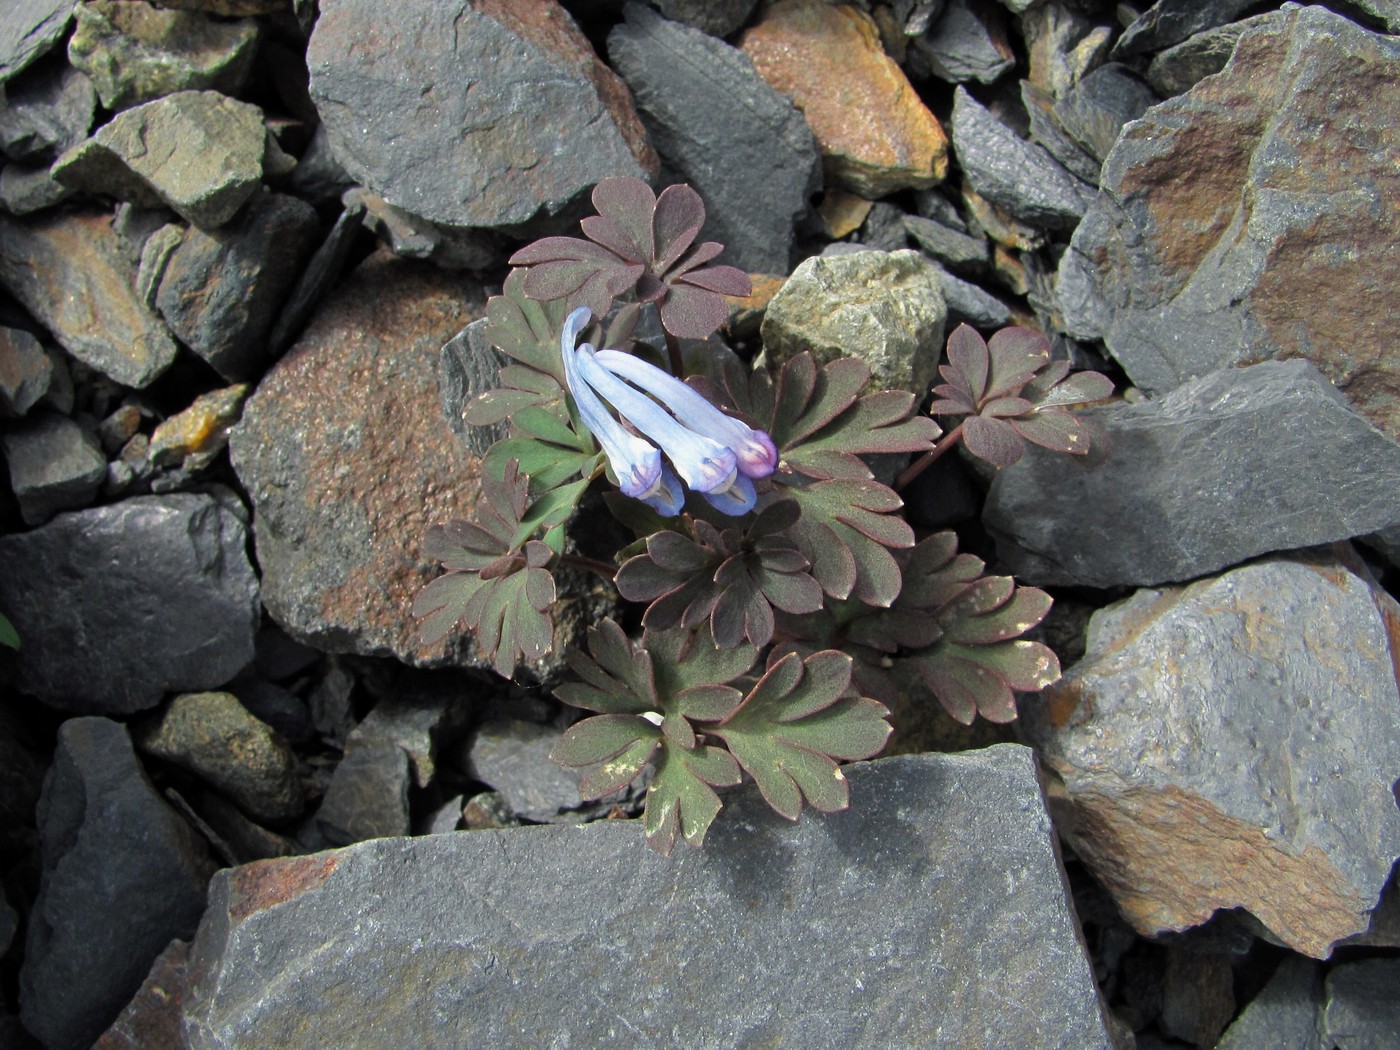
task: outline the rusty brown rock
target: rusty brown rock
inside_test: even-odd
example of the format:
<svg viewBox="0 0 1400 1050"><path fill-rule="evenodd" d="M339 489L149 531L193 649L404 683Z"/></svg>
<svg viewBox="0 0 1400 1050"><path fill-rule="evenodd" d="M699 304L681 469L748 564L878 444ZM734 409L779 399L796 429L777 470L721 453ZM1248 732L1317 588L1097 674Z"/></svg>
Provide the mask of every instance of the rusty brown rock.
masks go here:
<svg viewBox="0 0 1400 1050"><path fill-rule="evenodd" d="M1400 43L1316 6L1284 11L1243 33L1227 67L1128 126L1104 165L1099 198L1089 210L1060 266L1058 293L1070 335L1103 339L1137 386L1156 394L1219 368L1274 358L1304 357L1313 361L1372 423L1391 437L1400 437L1400 362L1393 352L1394 289L1400 278L1395 202L1400 196L1400 154L1391 123L1400 106Z"/></svg>
<svg viewBox="0 0 1400 1050"><path fill-rule="evenodd" d="M853 7L814 0L778 0L742 38L740 45L762 77L775 89L791 97L809 123L821 150L828 180L871 200L900 189L929 187L944 178L947 164L947 138L936 117L926 108L898 66L883 51L876 25L868 15Z"/></svg>

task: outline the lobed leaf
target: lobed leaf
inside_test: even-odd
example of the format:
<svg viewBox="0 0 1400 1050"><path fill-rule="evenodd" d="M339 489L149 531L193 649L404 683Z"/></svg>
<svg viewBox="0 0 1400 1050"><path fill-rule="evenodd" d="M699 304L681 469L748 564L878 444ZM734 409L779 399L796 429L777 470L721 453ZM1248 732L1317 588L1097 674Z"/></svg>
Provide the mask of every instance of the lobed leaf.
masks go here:
<svg viewBox="0 0 1400 1050"><path fill-rule="evenodd" d="M709 827L723 806L713 787L737 785L741 779L739 767L732 756L722 749L706 745L691 750L668 745L663 747L655 774L648 788L643 819L643 828L648 844L663 856L668 856L679 835L692 847L700 846Z"/></svg>
<svg viewBox="0 0 1400 1050"><path fill-rule="evenodd" d="M836 479L785 490L784 496L799 504L802 515L789 532L799 549L811 562L811 574L829 596L842 599L853 596L872 606L890 606L900 591L901 579L899 567L888 548L913 547L915 538L909 525L894 513L904 504L892 490L874 481Z"/></svg>

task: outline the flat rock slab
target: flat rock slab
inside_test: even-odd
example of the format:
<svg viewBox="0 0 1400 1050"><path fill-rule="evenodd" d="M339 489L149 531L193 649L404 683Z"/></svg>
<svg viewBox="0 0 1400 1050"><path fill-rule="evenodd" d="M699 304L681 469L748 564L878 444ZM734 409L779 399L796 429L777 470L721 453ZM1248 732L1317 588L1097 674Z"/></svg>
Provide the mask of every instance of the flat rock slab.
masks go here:
<svg viewBox="0 0 1400 1050"><path fill-rule="evenodd" d="M1090 409L1081 414L1102 426L1108 437L1106 457L1071 457L1031 447L1022 461L998 474L989 492L983 520L996 535L1001 566L1030 583L1106 587L1188 580L1267 552L1350 539L1400 522L1400 446L1351 409L1342 395L1307 361L1291 360L1227 369L1185 384L1160 400Z"/></svg>
<svg viewBox="0 0 1400 1050"><path fill-rule="evenodd" d="M373 0L325 0L309 44L310 89L336 159L355 179L394 205L435 223L462 227L504 226L559 213L585 190L607 176L632 175L651 181L659 165L622 80L603 65L567 12L553 0L406 0L389 5Z"/></svg>
<svg viewBox="0 0 1400 1050"><path fill-rule="evenodd" d="M406 612L413 597L439 570L422 551L423 536L431 525L471 515L479 490L476 459L467 455L443 420L435 371L442 345L485 309L483 294L459 276L380 254L363 263L326 302L293 349L266 374L229 439L234 469L253 500L257 550L266 609L295 638L324 651L396 656L416 665L468 660L466 636L459 633L430 648L419 645L417 624Z"/></svg>
<svg viewBox="0 0 1400 1050"><path fill-rule="evenodd" d="M72 17L75 0L8 0L0 10L0 84L11 78L53 46L64 34Z"/></svg>
<svg viewBox="0 0 1400 1050"><path fill-rule="evenodd" d="M1400 40L1372 33L1320 7L1304 7L1269 18L1242 34L1225 70L1149 111L1126 129L1104 164L1100 193L1061 262L1057 292L1069 335L1102 339L1135 383L1150 394L1168 391L1188 379L1230 365L1284 357L1309 357L1381 430L1400 438L1400 368L1383 317L1392 316L1400 266L1394 203L1400 196L1400 168L1391 119L1400 108Z"/></svg>
<svg viewBox="0 0 1400 1050"><path fill-rule="evenodd" d="M139 388L148 385L175 360L177 343L161 320L134 292L135 273L109 215L86 212L51 213L18 219L0 213L0 284L25 306L73 357L124 385Z"/></svg>
<svg viewBox="0 0 1400 1050"><path fill-rule="evenodd" d="M1092 616L1085 656L1039 698L1023 703L1022 727L1062 785L1050 795L1076 852L1095 870L1128 920L1145 935L1198 926L1219 909L1246 908L1286 945L1313 958L1326 958L1339 941L1366 930L1400 849L1400 820L1391 786L1400 778L1400 697L1390 639L1400 635L1400 607L1384 591L1331 557L1266 560L1179 588L1143 591Z"/></svg>
<svg viewBox="0 0 1400 1050"><path fill-rule="evenodd" d="M662 859L648 850L634 821L382 839L311 857L261 862L219 873L192 953L184 1035L191 1050L267 1045L289 1050L330 1046L583 1046L721 1048L762 1044L822 1048L987 1046L1109 1048L1093 980L1066 897L1054 838L1027 748L1005 745L969 754L903 757L848 767L854 804L841 815L807 815L794 826L769 811L753 789L738 792L700 849Z"/></svg>
<svg viewBox="0 0 1400 1050"><path fill-rule="evenodd" d="M15 661L20 688L57 707L89 714L128 714L155 705L168 690L211 688L223 684L253 660L253 638L260 616L257 579L247 557L247 532L240 508L205 494L177 493L161 496L139 496L109 506L62 515L32 532L0 538L0 607L25 639Z"/></svg>

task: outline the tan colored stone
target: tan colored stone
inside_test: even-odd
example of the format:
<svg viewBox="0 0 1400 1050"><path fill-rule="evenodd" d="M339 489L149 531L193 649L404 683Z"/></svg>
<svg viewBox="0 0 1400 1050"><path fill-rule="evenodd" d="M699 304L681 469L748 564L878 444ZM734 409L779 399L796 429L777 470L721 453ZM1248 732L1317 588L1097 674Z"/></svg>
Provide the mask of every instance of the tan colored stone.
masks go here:
<svg viewBox="0 0 1400 1050"><path fill-rule="evenodd" d="M194 458L203 466L226 446L228 430L239 421L243 402L250 390L248 384L238 384L202 395L183 411L159 424L151 436L150 459L156 465L174 464Z"/></svg>
<svg viewBox="0 0 1400 1050"><path fill-rule="evenodd" d="M832 183L873 200L903 188L929 187L942 179L946 173L948 140L940 124L923 103L899 67L882 49L874 20L856 8L813 0L778 0L739 42L761 76L775 89L791 97L811 127L822 152L827 177Z"/></svg>
<svg viewBox="0 0 1400 1050"><path fill-rule="evenodd" d="M837 189L831 189L826 192L818 209L819 214L825 224L828 235L834 239L841 239L856 231L870 213L872 202L864 197Z"/></svg>

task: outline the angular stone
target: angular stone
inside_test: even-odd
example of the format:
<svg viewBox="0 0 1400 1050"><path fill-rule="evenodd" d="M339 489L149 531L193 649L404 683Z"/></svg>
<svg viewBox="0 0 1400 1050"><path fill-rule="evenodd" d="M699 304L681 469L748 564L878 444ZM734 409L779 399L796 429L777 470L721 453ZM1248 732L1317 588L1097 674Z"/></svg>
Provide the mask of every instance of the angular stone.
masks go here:
<svg viewBox="0 0 1400 1050"><path fill-rule="evenodd" d="M579 770L561 767L549 759L549 752L562 735L562 729L523 720L502 718L487 722L475 732L468 754L468 774L499 792L510 812L529 821L542 823L578 821L577 810L583 805L578 792Z"/></svg>
<svg viewBox="0 0 1400 1050"><path fill-rule="evenodd" d="M266 374L231 436L231 458L253 502L264 605L292 637L325 651L391 655L414 664L469 663L466 633L456 633L430 648L420 645L417 624L404 612L415 593L440 571L422 551L422 535L434 524L470 515L478 495L477 465L443 423L435 371L441 346L483 309L483 295L458 276L379 254L360 266L321 309L295 347Z"/></svg>
<svg viewBox="0 0 1400 1050"><path fill-rule="evenodd" d="M1216 1045L1216 1050L1318 1050L1319 1012L1322 1002L1322 984L1318 964L1309 960L1289 957L1284 959L1263 989L1247 1004Z"/></svg>
<svg viewBox="0 0 1400 1050"><path fill-rule="evenodd" d="M623 175L654 179L659 165L622 81L601 63L569 15L553 0L404 0L391 6L372 0L325 0L311 37L307 59L311 74L311 93L337 161L359 182L394 205L430 221L452 226L503 226L557 214L603 177ZM363 47L366 39L381 41L380 46Z"/></svg>
<svg viewBox="0 0 1400 1050"><path fill-rule="evenodd" d="M818 207L818 212L828 236L834 239L841 239L856 231L864 222L872 207L872 202L852 193L836 189L832 189L825 192Z"/></svg>
<svg viewBox="0 0 1400 1050"><path fill-rule="evenodd" d="M0 326L0 416L21 417L42 400L53 382L54 362L37 339L29 332L19 329Z"/></svg>
<svg viewBox="0 0 1400 1050"><path fill-rule="evenodd" d="M162 712L139 725L134 739L141 750L187 770L226 794L231 800L256 820L286 821L301 814L304 796L297 775L296 758L287 742L245 709L235 696L223 691L177 695Z"/></svg>
<svg viewBox="0 0 1400 1050"><path fill-rule="evenodd" d="M1181 42L1198 32L1228 23L1253 5L1253 0L1159 0L1152 7L1141 15L1127 28L1114 46L1111 54L1115 60L1162 49Z"/></svg>
<svg viewBox="0 0 1400 1050"><path fill-rule="evenodd" d="M991 83L1015 65L1015 55L1007 39L1005 31L995 12L985 5L974 6L967 0L949 0L939 17L924 34L914 38L910 44L911 55L932 76L953 83L972 81Z"/></svg>
<svg viewBox="0 0 1400 1050"><path fill-rule="evenodd" d="M862 251L841 256L808 258L799 266L768 305L760 330L769 364L777 365L808 349L822 363L846 356L862 358L871 367L873 389L906 390L920 395L930 387L942 345L946 313L941 287L941 270L912 250L889 252Z"/></svg>
<svg viewBox="0 0 1400 1050"><path fill-rule="evenodd" d="M27 525L41 525L60 511L85 507L94 499L106 474L107 460L97 440L69 417L51 413L37 415L0 436L12 489L19 503L21 515Z"/></svg>
<svg viewBox="0 0 1400 1050"><path fill-rule="evenodd" d="M90 713L128 714L155 705L165 692L221 686L253 658L253 633L259 618L257 580L247 559L247 532L238 512L208 494L177 493L164 496L139 496L113 505L64 515L27 534L0 537L0 604L25 640L15 662L21 688L62 709Z"/></svg>
<svg viewBox="0 0 1400 1050"><path fill-rule="evenodd" d="M1055 103L1055 112L1061 126L1099 162L1107 157L1125 124L1138 118L1159 101L1154 92L1120 63L1109 63L1087 74Z"/></svg>
<svg viewBox="0 0 1400 1050"><path fill-rule="evenodd" d="M440 267L451 269L490 269L506 257L499 240L486 231L443 226L414 215L359 187L354 187L344 193L341 198L347 208L358 206L365 226L396 254L406 258L430 260Z"/></svg>
<svg viewBox="0 0 1400 1050"><path fill-rule="evenodd" d="M934 220L916 215L906 215L901 218L906 231L918 244L922 251L940 263L957 270L979 269L987 264L989 255L985 239L972 237Z"/></svg>
<svg viewBox="0 0 1400 1050"><path fill-rule="evenodd" d="M367 745L348 749L335 769L316 817L317 825L327 841L339 845L367 840L407 835L410 829L409 791L412 781L407 752L392 742L380 741Z"/></svg>
<svg viewBox="0 0 1400 1050"><path fill-rule="evenodd" d="M652 0L666 18L700 30L715 37L726 37L746 22L756 5L756 0Z"/></svg>
<svg viewBox="0 0 1400 1050"><path fill-rule="evenodd" d="M203 469L226 447L228 430L239 421L243 402L250 389L245 383L201 394L187 409L168 418L156 427L150 438L149 459L154 466L179 465L190 471Z"/></svg>
<svg viewBox="0 0 1400 1050"><path fill-rule="evenodd" d="M900 189L931 186L945 177L947 162L947 139L940 124L921 101L899 67L883 51L873 19L858 9L847 5L829 5L819 0L780 0L766 9L760 21L744 33L739 43L761 77L778 91L791 97L810 125L822 154L828 182L873 200Z"/></svg>
<svg viewBox="0 0 1400 1050"><path fill-rule="evenodd" d="M342 274L360 230L364 206L348 202L324 240L312 255L277 318L268 339L272 354L280 356L301 332L305 324Z"/></svg>
<svg viewBox="0 0 1400 1050"><path fill-rule="evenodd" d="M1393 437L1400 437L1400 366L1388 334L1375 320L1391 312L1400 259L1391 202L1400 198L1400 172L1385 115L1400 108L1400 40L1373 34L1320 7L1303 7L1243 33L1225 70L1153 109L1126 131L1104 167L1101 192L1061 262L1057 295L1070 336L1102 339L1136 385L1150 393L1166 392L1186 379L1232 364L1299 356L1311 359L1372 422ZM1336 109L1331 99L1365 99L1367 104Z"/></svg>
<svg viewBox="0 0 1400 1050"><path fill-rule="evenodd" d="M240 17L262 15L271 15L288 11L294 0L161 0L161 6L179 10L192 11L224 17Z"/></svg>
<svg viewBox="0 0 1400 1050"><path fill-rule="evenodd" d="M319 856L253 864L217 875L205 920L192 951L185 1028L191 1050L263 1044L294 1050L355 1042L363 1046L674 1045L724 1048L768 1043L810 1048L919 1046L1110 1047L1089 965L1079 941L1029 751L1012 745L959 756L920 756L849 766L853 807L835 815L808 813L795 826L770 812L752 789L731 794L702 851L664 860L646 850L634 821L374 841ZM696 914L704 915L706 936L688 937L683 951L656 951ZM1006 1010L1003 986L986 978L1005 966L1017 972L1018 1009ZM595 886L626 886L625 893L561 894L582 871ZM645 980L618 961L646 956ZM521 974L528 973L531 995L520 995Z"/></svg>
<svg viewBox="0 0 1400 1050"><path fill-rule="evenodd" d="M90 75L105 108L121 110L183 90L211 90L232 96L240 92L251 68L259 35L256 21L216 21L197 13L159 8L140 0L88 0L77 7L77 24L67 49L70 64Z"/></svg>
<svg viewBox="0 0 1400 1050"><path fill-rule="evenodd" d="M1085 213L1092 199L1092 188L1075 179L1041 147L1020 137L970 96L961 86L955 90L952 130L954 150L968 180L979 195L1007 210L1015 219L1061 232L1073 230Z"/></svg>
<svg viewBox="0 0 1400 1050"><path fill-rule="evenodd" d="M998 473L989 492L983 520L996 536L1003 568L1030 582L1109 587L1187 580L1263 553L1348 539L1400 522L1400 447L1349 408L1341 394L1306 361L1287 361L1225 370L1185 384L1161 400L1091 409L1080 414L1105 428L1108 440L1107 456L1072 457L1031 448L1021 462Z"/></svg>
<svg viewBox="0 0 1400 1050"><path fill-rule="evenodd" d="M190 942L176 939L157 957L136 995L112 1024L93 1045L92 1050L183 1050L184 1045L181 1033L181 1018L187 986L186 967Z"/></svg>
<svg viewBox="0 0 1400 1050"><path fill-rule="evenodd" d="M1116 28L1095 23L1075 6L1060 2L1042 3L1022 13L1020 22L1029 57L1029 80L1036 89L1053 99L1062 96L1083 76L1103 62L1116 33Z"/></svg>
<svg viewBox="0 0 1400 1050"><path fill-rule="evenodd" d="M12 163L0 168L0 210L7 211L16 216L22 216L53 207L75 195L75 191L57 182L48 167L27 165L22 163Z"/></svg>
<svg viewBox="0 0 1400 1050"><path fill-rule="evenodd" d="M67 30L74 6L73 0L8 0L0 10L0 85L9 80L57 43Z"/></svg>
<svg viewBox="0 0 1400 1050"><path fill-rule="evenodd" d="M631 90L652 142L669 170L696 190L706 202L705 237L726 245L723 261L750 272L788 272L796 222L809 211L809 200L821 187L820 159L812 131L792 103L761 78L747 55L712 36L665 19L637 3L625 8L626 20L608 36L608 56Z"/></svg>
<svg viewBox="0 0 1400 1050"><path fill-rule="evenodd" d="M1203 79L1224 69L1240 36L1248 30L1280 21L1283 16L1280 12L1270 12L1199 32L1154 56L1146 72L1148 83L1164 98L1183 93Z"/></svg>
<svg viewBox="0 0 1400 1050"><path fill-rule="evenodd" d="M1032 141L1041 146L1073 176L1091 186L1097 186L1102 166L1101 161L1090 153L1066 131L1061 124L1052 97L1024 79L1021 83L1021 99L1029 119L1029 132Z"/></svg>
<svg viewBox="0 0 1400 1050"><path fill-rule="evenodd" d="M139 388L148 385L173 362L178 347L161 320L138 299L132 289L135 275L108 216L79 211L14 219L0 213L0 283L44 325L69 354L121 384Z"/></svg>
<svg viewBox="0 0 1400 1050"><path fill-rule="evenodd" d="M96 113L97 96L89 79L76 70L66 67L57 67L7 86L0 95L0 149L13 160L46 164L63 151L81 142L87 137Z"/></svg>
<svg viewBox="0 0 1400 1050"><path fill-rule="evenodd" d="M945 325L946 329L953 329L965 322L977 328L998 328L1011 324L1012 314L1009 306L977 285L943 271L940 275L940 286L947 310Z"/></svg>
<svg viewBox="0 0 1400 1050"><path fill-rule="evenodd" d="M267 135L260 108L212 91L181 91L123 111L83 143L67 151L54 165L55 178L76 188L111 195L146 207L165 205L201 229L214 229L229 221L260 186Z"/></svg>
<svg viewBox="0 0 1400 1050"><path fill-rule="evenodd" d="M1400 628L1400 604L1329 556L1265 560L1178 588L1141 591L1091 618L1085 656L1037 700L1022 704L1022 727L1057 780L1051 798L1077 854L1091 866L1133 926L1146 935L1198 926L1219 909L1244 908L1286 945L1313 958L1326 958L1338 941L1365 929L1400 850L1400 816L1390 787L1400 773L1400 701L1389 641Z"/></svg>
<svg viewBox="0 0 1400 1050"><path fill-rule="evenodd" d="M29 923L24 962L20 974L21 1017L27 1029L53 1050L86 1050L111 1023L141 985L154 960L175 937L190 938L205 906L205 885L214 868L203 839L159 798L137 760L124 727L104 718L76 718L63 723L37 815L42 838L44 872Z"/></svg>
<svg viewBox="0 0 1400 1050"><path fill-rule="evenodd" d="M485 332L490 322L482 318L471 323L443 346L439 359L437 374L443 416L448 425L473 456L484 457L492 444L507 437L509 433L508 420L487 426L473 426L464 420L465 409L474 398L496 387L499 369L509 363L509 358L491 344Z"/></svg>
<svg viewBox="0 0 1400 1050"><path fill-rule="evenodd" d="M320 222L312 206L287 195L269 193L256 195L234 220L211 232L191 227L165 267L155 302L174 333L227 380L246 379L261 373L269 356L268 337L279 309L292 290L314 248Z"/></svg>
<svg viewBox="0 0 1400 1050"><path fill-rule="evenodd" d="M1393 958L1377 958L1339 964L1328 973L1325 985L1325 1002L1320 1025L1325 1045L1347 1050L1381 1050L1394 1044L1395 1035L1400 1032L1400 1002L1394 992L1400 984L1400 960Z"/></svg>
<svg viewBox="0 0 1400 1050"><path fill-rule="evenodd" d="M461 735L469 720L480 688L475 682L455 678L444 681L401 679L394 684L350 734L346 750L392 743L408 755L414 784L417 788L428 788L436 778L438 749L444 742Z"/></svg>
<svg viewBox="0 0 1400 1050"><path fill-rule="evenodd" d="M876 201L872 206L859 232L858 245L865 248L888 252L898 251L908 247L909 234L904 221L906 215L902 209L885 201Z"/></svg>

